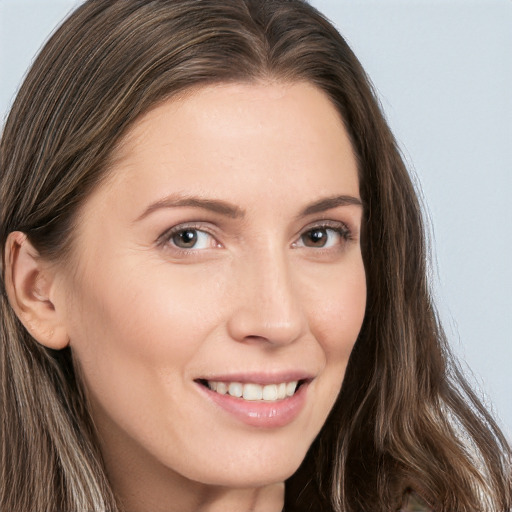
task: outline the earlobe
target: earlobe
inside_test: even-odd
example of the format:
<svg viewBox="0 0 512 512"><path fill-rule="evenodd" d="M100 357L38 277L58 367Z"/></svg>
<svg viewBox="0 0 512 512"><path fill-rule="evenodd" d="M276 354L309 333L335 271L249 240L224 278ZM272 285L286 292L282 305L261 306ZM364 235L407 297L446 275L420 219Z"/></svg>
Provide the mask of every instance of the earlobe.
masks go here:
<svg viewBox="0 0 512 512"><path fill-rule="evenodd" d="M41 344L51 349L58 350L65 348L69 342L67 331L54 304L51 299L51 292L54 285L55 275L48 264L43 261L24 233L20 232L11 232L8 237L5 249L5 281L7 294L11 305L18 317L32 337Z"/></svg>

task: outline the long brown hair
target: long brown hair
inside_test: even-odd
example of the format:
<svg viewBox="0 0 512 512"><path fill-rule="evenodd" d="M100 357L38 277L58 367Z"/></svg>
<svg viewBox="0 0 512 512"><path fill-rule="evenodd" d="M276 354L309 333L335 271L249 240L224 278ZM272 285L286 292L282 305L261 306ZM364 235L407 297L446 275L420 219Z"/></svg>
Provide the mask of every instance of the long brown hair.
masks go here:
<svg viewBox="0 0 512 512"><path fill-rule="evenodd" d="M364 511L397 510L406 489L414 489L437 511L504 511L512 506L510 488L510 448L498 427L469 387L451 357L430 296L426 273L426 250L421 212L414 188L364 72L354 54L329 22L302 0L88 0L57 30L35 61L8 116L0 147L1 197L0 239L3 249L10 231L23 231L43 258L57 260L67 257L78 208L109 171L109 158L134 120L158 104L187 88L221 82L270 80L310 82L326 93L343 117L359 162L361 192L365 210L363 252L368 284L368 303L363 327L352 354L339 398L298 472L287 481L286 510ZM119 511L119 507L104 472L91 421L73 365L71 348L52 352L32 339L15 315L6 297L3 261L1 297L1 470L0 509L16 512Z"/></svg>

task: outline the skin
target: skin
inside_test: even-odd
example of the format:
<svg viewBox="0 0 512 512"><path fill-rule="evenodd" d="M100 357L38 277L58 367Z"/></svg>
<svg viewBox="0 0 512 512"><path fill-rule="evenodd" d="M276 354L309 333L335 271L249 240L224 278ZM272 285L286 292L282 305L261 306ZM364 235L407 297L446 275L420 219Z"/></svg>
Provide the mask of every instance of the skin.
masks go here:
<svg viewBox="0 0 512 512"><path fill-rule="evenodd" d="M359 238L363 210L359 204L337 205L305 215L304 210L313 203L339 195L359 199L358 169L349 139L337 111L323 93L307 83L257 83L208 86L166 102L146 114L133 127L116 155L109 179L94 191L80 210L71 260L55 268L47 290L61 331L65 331L80 370L98 432L109 478L128 512L281 511L284 498L284 481L297 469L322 426L340 390L348 359L362 324L366 301L366 283ZM276 429L249 426L204 398L195 379L222 374L254 372L269 374L297 369L312 375L303 409L292 422ZM190 196L223 201L237 209L237 216L196 206L164 206L162 202ZM175 226L197 230L198 244L190 249L179 248L180 237L167 234ZM326 246L311 243L314 228L326 241Z"/></svg>

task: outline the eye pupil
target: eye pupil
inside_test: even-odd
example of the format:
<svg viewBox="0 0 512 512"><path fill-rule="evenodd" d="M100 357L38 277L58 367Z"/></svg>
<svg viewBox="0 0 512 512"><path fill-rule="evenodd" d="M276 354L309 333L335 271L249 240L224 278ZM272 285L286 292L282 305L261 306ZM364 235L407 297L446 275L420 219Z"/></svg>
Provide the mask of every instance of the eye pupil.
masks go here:
<svg viewBox="0 0 512 512"><path fill-rule="evenodd" d="M327 234L325 229L317 229L312 230L305 234L304 245L312 247L321 247L325 245L327 241Z"/></svg>
<svg viewBox="0 0 512 512"><path fill-rule="evenodd" d="M184 248L191 248L196 244L198 236L196 230L187 229L175 234L173 237L173 242L177 247Z"/></svg>

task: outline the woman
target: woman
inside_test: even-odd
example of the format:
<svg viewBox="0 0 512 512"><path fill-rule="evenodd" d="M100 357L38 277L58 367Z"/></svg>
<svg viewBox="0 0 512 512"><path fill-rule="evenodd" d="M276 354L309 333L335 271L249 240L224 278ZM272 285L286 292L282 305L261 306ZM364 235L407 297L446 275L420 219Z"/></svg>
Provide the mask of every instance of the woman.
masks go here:
<svg viewBox="0 0 512 512"><path fill-rule="evenodd" d="M364 511L412 509L411 491L435 510L507 510L510 506L510 450L496 425L453 365L428 292L421 216L415 192L364 73L345 42L322 16L302 1L222 0L86 1L55 34L35 61L9 116L1 142L2 201L2 511L282 510Z"/></svg>

